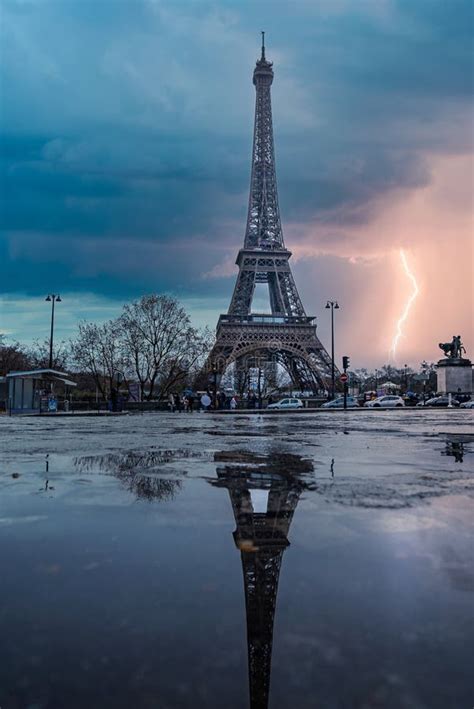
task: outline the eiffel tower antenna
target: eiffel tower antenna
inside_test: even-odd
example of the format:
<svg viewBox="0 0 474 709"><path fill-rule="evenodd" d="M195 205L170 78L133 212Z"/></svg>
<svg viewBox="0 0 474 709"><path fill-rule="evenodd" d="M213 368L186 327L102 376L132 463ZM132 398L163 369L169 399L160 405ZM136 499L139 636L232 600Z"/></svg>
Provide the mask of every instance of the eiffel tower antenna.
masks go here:
<svg viewBox="0 0 474 709"><path fill-rule="evenodd" d="M295 284L289 262L292 253L285 247L281 222L277 188L271 100L271 86L274 78L273 65L265 56L264 34L262 30L261 57L257 60L253 75L256 92L255 115L248 213L243 248L239 251L236 262L239 270L228 313L219 317L216 333L216 341L202 374L213 371L221 374L234 362L239 376L255 366L263 367L265 363L272 362L283 366L289 374L296 389L316 391L326 389L331 376L331 359L316 334L315 318L307 316ZM252 305L256 286L263 283L268 287L271 314L253 312Z"/></svg>

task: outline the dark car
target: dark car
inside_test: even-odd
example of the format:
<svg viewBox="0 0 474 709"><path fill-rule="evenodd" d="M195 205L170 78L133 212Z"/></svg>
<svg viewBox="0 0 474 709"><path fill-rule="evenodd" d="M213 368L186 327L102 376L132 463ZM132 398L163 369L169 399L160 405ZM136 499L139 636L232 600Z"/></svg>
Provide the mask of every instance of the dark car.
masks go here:
<svg viewBox="0 0 474 709"><path fill-rule="evenodd" d="M447 407L450 402L448 395L440 395L442 396L437 396L430 399L425 402L425 406L436 407ZM459 401L455 397L451 397L451 404L455 407L459 407Z"/></svg>
<svg viewBox="0 0 474 709"><path fill-rule="evenodd" d="M340 396L330 401L328 401L322 404L321 408L344 408L344 396ZM346 403L348 408L359 408L359 404L357 398L351 395L347 395L347 399Z"/></svg>

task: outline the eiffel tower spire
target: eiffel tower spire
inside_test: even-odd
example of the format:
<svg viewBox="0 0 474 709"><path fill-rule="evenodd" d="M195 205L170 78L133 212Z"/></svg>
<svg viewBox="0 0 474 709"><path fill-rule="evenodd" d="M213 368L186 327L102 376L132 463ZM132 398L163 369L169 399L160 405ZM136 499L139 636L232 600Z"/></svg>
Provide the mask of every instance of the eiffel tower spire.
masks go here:
<svg viewBox="0 0 474 709"><path fill-rule="evenodd" d="M244 246L239 252L236 260L239 270L228 312L220 317L216 334L216 342L203 371L223 371L235 361L238 372L246 372L257 359L262 363L270 361L281 364L289 373L296 389L317 391L324 389L331 376L331 359L317 336L313 317L307 316L295 284L289 262L292 253L285 247L278 200L272 118L271 91L274 75L272 63L266 57L263 31L261 55L257 62L252 76L256 92L254 132L249 200ZM252 306L256 284L267 283L271 314L253 313Z"/></svg>
<svg viewBox="0 0 474 709"><path fill-rule="evenodd" d="M273 74L272 63L266 60L265 55L264 35L262 31L262 43L261 58L257 61L253 76L253 80L256 90L256 98L251 178L248 213L245 240L245 248L280 249L284 247L278 200L275 163L271 100L271 87L273 80Z"/></svg>
<svg viewBox="0 0 474 709"><path fill-rule="evenodd" d="M253 81L256 91L255 114L249 201L244 247L239 253L237 260L240 269L229 310L229 314L238 315L250 315L256 283L267 283L272 314L292 316L305 316L305 312L290 270L289 261L292 253L285 248L279 208L276 173L271 100L271 87L274 75L272 62L268 61L265 56L264 33L262 33L262 45L261 58L257 60L253 75ZM256 263L253 257L257 250L260 257Z"/></svg>

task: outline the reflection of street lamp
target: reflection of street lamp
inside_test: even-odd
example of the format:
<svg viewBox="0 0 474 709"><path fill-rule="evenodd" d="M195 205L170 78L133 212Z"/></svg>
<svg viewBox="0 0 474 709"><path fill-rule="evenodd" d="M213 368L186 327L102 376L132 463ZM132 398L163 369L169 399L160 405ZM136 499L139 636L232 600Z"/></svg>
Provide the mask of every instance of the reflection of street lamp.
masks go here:
<svg viewBox="0 0 474 709"><path fill-rule="evenodd" d="M212 366L213 378L214 382L213 401L213 405L215 411L217 408L217 376L218 368L216 363L214 362Z"/></svg>
<svg viewBox="0 0 474 709"><path fill-rule="evenodd" d="M331 398L334 399L335 393L335 364L334 341L334 309L339 309L340 306L338 305L337 301L328 301L324 309L331 309L331 375L332 385Z"/></svg>
<svg viewBox="0 0 474 709"><path fill-rule="evenodd" d="M54 318L55 302L61 302L61 299L59 295L52 294L48 294L44 301L52 303L51 320L50 342L49 361L49 369L52 369L53 363L53 344L54 322Z"/></svg>

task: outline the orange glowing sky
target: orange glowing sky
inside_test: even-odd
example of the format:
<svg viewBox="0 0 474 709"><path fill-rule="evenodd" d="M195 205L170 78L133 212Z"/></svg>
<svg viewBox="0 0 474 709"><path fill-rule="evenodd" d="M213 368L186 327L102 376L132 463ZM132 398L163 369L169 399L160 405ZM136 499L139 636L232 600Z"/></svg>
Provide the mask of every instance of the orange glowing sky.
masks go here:
<svg viewBox="0 0 474 709"><path fill-rule="evenodd" d="M296 261L295 270L306 283L303 287L306 302L321 303L326 294L340 298L338 345L340 352L354 352L359 363L366 360L362 353L368 349L372 363L388 361L390 347L397 321L412 290L400 263L399 248L405 249L411 268L416 275L420 291L404 327L404 335L398 346L398 364L416 364L422 359L438 359L438 342L450 340L453 334L462 334L468 352L473 353L474 344L473 311L473 161L470 155L458 156L433 156L429 159L430 181L425 187L409 190L395 191L386 195L375 206L372 220L364 226L340 229L334 226L329 215L323 225L319 222L302 231L294 224L295 240L288 236ZM334 269L334 258L340 261L337 271L341 278L342 290L339 283L328 282L323 264L331 262ZM320 313L320 332L328 332L324 324L324 313Z"/></svg>

